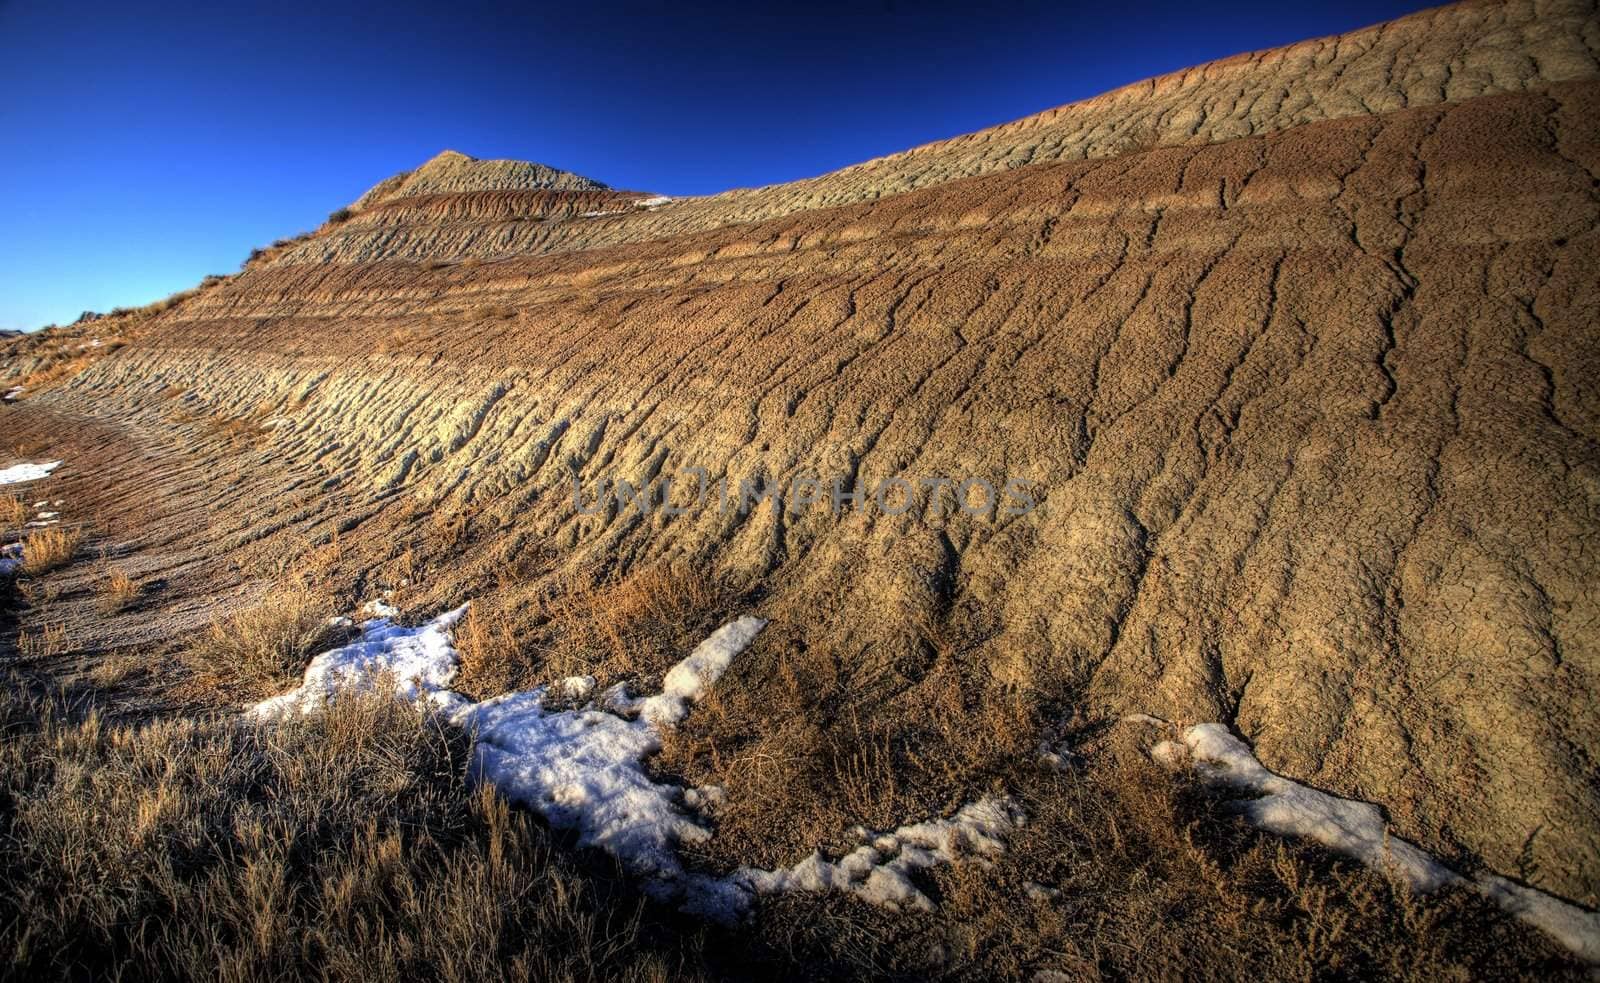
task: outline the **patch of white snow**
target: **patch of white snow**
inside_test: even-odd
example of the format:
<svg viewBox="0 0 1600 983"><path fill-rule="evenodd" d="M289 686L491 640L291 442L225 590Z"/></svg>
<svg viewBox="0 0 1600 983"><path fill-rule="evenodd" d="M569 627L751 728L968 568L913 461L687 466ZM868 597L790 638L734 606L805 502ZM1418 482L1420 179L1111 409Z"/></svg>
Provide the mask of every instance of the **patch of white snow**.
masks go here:
<svg viewBox="0 0 1600 983"><path fill-rule="evenodd" d="M639 712L635 718L592 706L566 711L546 711L544 688L497 697L464 709L452 719L475 732L475 774L510 798L538 812L554 826L576 831L580 845L606 850L633 873L645 877L655 897L679 901L687 910L726 921L740 917L749 901L738 885L684 871L677 855L677 844L703 842L711 833L678 806L685 797L682 789L653 781L643 763L661 748L660 730L674 725L766 624L765 620L746 615L722 627L667 673L662 695L632 700L621 686L608 690L602 704Z"/></svg>
<svg viewBox="0 0 1600 983"><path fill-rule="evenodd" d="M54 460L53 462L20 464L4 469L0 469L0 485L38 480L48 476L56 468L63 462Z"/></svg>
<svg viewBox="0 0 1600 983"><path fill-rule="evenodd" d="M360 639L316 656L308 665L301 686L256 704L249 711L258 717L280 717L294 712L309 713L327 704L341 691L367 691L384 679L391 680L400 699L425 700L442 709L455 710L467 705L464 699L448 689L457 672L457 659L448 630L465 614L468 606L464 605L415 628L402 627L383 617L364 622Z"/></svg>
<svg viewBox="0 0 1600 983"><path fill-rule="evenodd" d="M630 720L593 708L553 712L544 709L544 688L502 695L467 708L454 719L476 732L475 773L498 788L507 797L539 812L554 826L578 831L580 845L605 849L636 874L671 879L683 874L674 850L677 841L702 842L710 834L675 806L679 790L654 782L643 769L643 761L661 748L658 732L645 720Z"/></svg>
<svg viewBox="0 0 1600 983"><path fill-rule="evenodd" d="M400 616L400 611L383 599L375 599L367 602L362 609L363 614L373 618L394 620Z"/></svg>
<svg viewBox="0 0 1600 983"><path fill-rule="evenodd" d="M1388 870L1402 877L1416 891L1431 891L1453 880L1455 875L1429 855L1404 840L1390 836L1381 811L1373 804L1340 798L1300 784L1270 771L1261 764L1247 745L1221 724L1209 723L1188 728L1182 736L1199 770L1209 779L1257 793L1262 797L1235 803L1239 811L1252 824L1280 835L1307 837L1378 870Z"/></svg>
<svg viewBox="0 0 1600 983"><path fill-rule="evenodd" d="M1547 933L1591 966L1600 966L1600 915L1537 890L1491 874L1479 874L1474 882L1477 889L1507 912Z"/></svg>
<svg viewBox="0 0 1600 983"><path fill-rule="evenodd" d="M640 716L655 726L674 726L684 718L689 704L698 701L708 687L714 684L728 668L734 656L743 651L766 625L766 620L751 616L744 616L723 626L699 644L690 654L671 669L663 679L663 693L643 700L638 706Z"/></svg>
<svg viewBox="0 0 1600 983"><path fill-rule="evenodd" d="M915 871L969 857L983 864L988 857L1004 852L1004 837L1022 822L1021 811L1007 798L987 798L965 806L949 819L937 819L904 826L890 833L873 834L861 828L856 831L862 844L836 862L827 861L819 850L790 869L773 870L741 868L731 879L756 893L833 890L854 895L870 903L895 910L933 910L933 903L913 884L911 876Z"/></svg>
<svg viewBox="0 0 1600 983"><path fill-rule="evenodd" d="M687 789L684 794L684 801L687 806L703 815L714 816L725 808L727 800L726 791L721 786L712 785Z"/></svg>
<svg viewBox="0 0 1600 983"><path fill-rule="evenodd" d="M584 675L563 678L559 685L563 695L571 699L586 699L592 694L597 684L595 677Z"/></svg>
<svg viewBox="0 0 1600 983"><path fill-rule="evenodd" d="M1258 827L1281 835L1307 837L1372 867L1396 873L1416 891L1427 892L1465 879L1417 846L1391 835L1379 809L1370 803L1344 799L1301 784L1271 771L1261 764L1249 747L1220 723L1206 723L1190 727L1181 733L1182 745L1166 740L1151 750L1154 757L1170 765L1181 765L1186 752L1202 775L1211 780L1261 796L1233 804L1246 819ZM1531 888L1485 873L1470 883L1509 913L1547 933L1589 964L1600 965L1600 915Z"/></svg>

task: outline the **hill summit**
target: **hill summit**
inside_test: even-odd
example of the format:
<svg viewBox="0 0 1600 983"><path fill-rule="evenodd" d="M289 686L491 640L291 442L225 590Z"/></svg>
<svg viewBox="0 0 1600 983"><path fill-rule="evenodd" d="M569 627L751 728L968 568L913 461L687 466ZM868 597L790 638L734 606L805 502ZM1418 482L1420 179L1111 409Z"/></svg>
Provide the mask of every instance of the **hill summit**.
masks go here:
<svg viewBox="0 0 1600 983"><path fill-rule="evenodd" d="M483 191L531 191L535 190L586 191L607 190L607 185L583 176L535 162L505 159L478 159L447 148L416 169L398 174L374 186L353 205L357 208L365 208L398 198Z"/></svg>

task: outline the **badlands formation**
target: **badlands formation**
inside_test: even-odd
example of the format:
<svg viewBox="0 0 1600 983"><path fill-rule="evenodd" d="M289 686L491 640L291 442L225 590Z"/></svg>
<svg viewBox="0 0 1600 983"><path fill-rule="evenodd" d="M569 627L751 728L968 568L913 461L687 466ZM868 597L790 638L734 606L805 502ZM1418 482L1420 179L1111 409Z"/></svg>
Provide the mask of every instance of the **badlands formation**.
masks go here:
<svg viewBox="0 0 1600 983"><path fill-rule="evenodd" d="M558 584L578 569L622 573L664 563L711 578L772 623L759 644L824 657L884 715L914 713L932 676L956 671L970 693L1023 693L1049 718L1102 726L1139 712L1179 724L1225 722L1279 775L1385 808L1393 831L1438 856L1481 865L1591 908L1600 903L1600 564L1600 19L1589 2L1474 0L1345 35L1231 58L812 179L685 200L623 191L544 166L447 153L375 187L312 234L273 246L163 310L64 328L77 345L116 334L2 409L8 439L44 448L136 576L164 585L156 603L125 613L69 619L70 643L89 651L168 639L268 590L271 572L243 557L287 556L335 538L362 562L354 589L397 587L402 544L415 529L456 516L474 531L456 556L437 557L409 603L433 613L494 592L493 563L525 564L535 584ZM667 510L594 499L602 479L688 488L706 482L821 480L821 504ZM920 483L912 509L880 508L871 491L894 477L990 482L998 505L967 511ZM41 370L41 340L7 341L7 388ZM834 514L826 492L833 481L868 494Z"/></svg>

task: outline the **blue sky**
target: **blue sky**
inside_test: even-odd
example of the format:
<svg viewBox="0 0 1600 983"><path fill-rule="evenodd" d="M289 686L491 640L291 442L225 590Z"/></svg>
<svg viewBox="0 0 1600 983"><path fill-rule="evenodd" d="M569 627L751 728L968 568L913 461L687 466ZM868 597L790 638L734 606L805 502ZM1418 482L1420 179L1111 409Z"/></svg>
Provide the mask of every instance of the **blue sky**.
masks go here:
<svg viewBox="0 0 1600 983"><path fill-rule="evenodd" d="M967 7L887 1L746 9L736 5L570 3L509 9L466 3L361 7L339 3L249 5L0 1L0 328L31 328L113 306L142 304L195 284L204 274L232 272L252 247L307 229L384 177L415 166L446 147L476 156L530 159L575 171L618 187L684 195L792 180L1091 96L1128 82L1230 54L1355 28L1427 6L1390 0L1302 0L1298 2L1072 4L1019 2Z"/></svg>

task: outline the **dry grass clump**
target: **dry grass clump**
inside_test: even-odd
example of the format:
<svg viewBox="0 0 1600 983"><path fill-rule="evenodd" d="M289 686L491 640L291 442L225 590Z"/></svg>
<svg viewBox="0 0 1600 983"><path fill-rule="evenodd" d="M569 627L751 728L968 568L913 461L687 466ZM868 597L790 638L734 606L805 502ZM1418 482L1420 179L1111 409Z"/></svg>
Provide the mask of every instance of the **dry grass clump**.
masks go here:
<svg viewBox="0 0 1600 983"><path fill-rule="evenodd" d="M1425 898L1412 894L1405 885L1317 847L1262 834L1228 813L1226 797L1164 770L1122 734L1121 746L1104 746L1075 772L1043 776L1023 794L1031 822L1013 840L1009 877L989 880L957 868L941 881L957 951L974 952L1008 938L1018 943L1006 958L1076 974L1144 979L1236 977L1247 968L1252 978L1424 980L1576 975L1574 968L1548 939L1519 924L1464 887ZM1047 904L1031 903L1020 926L994 916L1004 892L1021 889L1025 880L1059 892Z"/></svg>
<svg viewBox="0 0 1600 983"><path fill-rule="evenodd" d="M252 265L262 260L275 257L279 253L290 247L303 242L310 238L315 233L309 231L290 237L278 238L270 246L253 248L240 266L241 271L246 270Z"/></svg>
<svg viewBox="0 0 1600 983"><path fill-rule="evenodd" d="M681 565L656 565L599 580L575 578L539 602L540 613L549 621L554 633L545 669L555 677L591 673L604 679L644 677L659 672L682 655L713 628L722 592L715 583Z"/></svg>
<svg viewBox="0 0 1600 983"><path fill-rule="evenodd" d="M269 436L269 431L256 420L244 419L215 415L204 422L204 428L211 435L221 441L231 450L237 450L258 445Z"/></svg>
<svg viewBox="0 0 1600 983"><path fill-rule="evenodd" d="M127 313L148 317L163 313L176 308L199 293L199 289L195 288L178 292Z"/></svg>
<svg viewBox="0 0 1600 983"><path fill-rule="evenodd" d="M3 447L7 455L17 458L28 458L40 456L52 447L52 441L34 434L20 436L12 435L5 439Z"/></svg>
<svg viewBox="0 0 1600 983"><path fill-rule="evenodd" d="M298 679L311 655L342 640L344 629L328 624L336 606L329 597L298 585L274 589L259 603L226 617L213 620L208 629L197 634L183 655L185 661L204 681L235 696L263 696L291 685Z"/></svg>
<svg viewBox="0 0 1600 983"><path fill-rule="evenodd" d="M78 373L100 358L124 347L129 339L119 335L130 329L137 335L139 325L153 312L146 308L136 309L121 309L100 322L62 328L53 326L15 340L7 354L14 375L4 383L4 388L22 387L27 394ZM114 316L116 323L107 323Z"/></svg>
<svg viewBox="0 0 1600 983"><path fill-rule="evenodd" d="M75 714L19 696L20 685L0 691L0 825L8 845L0 854L0 954L10 978L434 980L438 979L660 980L677 975L693 941L656 930L642 917L640 903L613 882L588 875L556 850L543 829L493 796L468 791L466 739L392 700L345 700L328 713L272 725L167 720L136 728L111 726L93 712Z"/></svg>
<svg viewBox="0 0 1600 983"><path fill-rule="evenodd" d="M109 611L119 611L131 605L138 596L139 587L136 581L123 570L108 567L103 584L102 607Z"/></svg>
<svg viewBox="0 0 1600 983"><path fill-rule="evenodd" d="M30 513L26 504L15 495L9 495L0 496L0 527L9 530L21 529L28 519Z"/></svg>
<svg viewBox="0 0 1600 983"><path fill-rule="evenodd" d="M526 666L519 634L511 617L504 611L488 613L475 605L456 627L454 634L463 685L482 695L492 695L514 689L522 681Z"/></svg>
<svg viewBox="0 0 1600 983"><path fill-rule="evenodd" d="M23 545L22 571L34 577L64 566L71 562L82 540L82 534L78 531L57 525L37 530L26 538Z"/></svg>
<svg viewBox="0 0 1600 983"><path fill-rule="evenodd" d="M110 689L125 684L133 677L150 668L150 663L146 654L136 651L114 651L105 654L93 665L88 674L89 681L96 687L102 690Z"/></svg>
<svg viewBox="0 0 1600 983"><path fill-rule="evenodd" d="M14 381L12 385L19 386L27 390L34 390L69 376L77 374L94 361L95 357L89 354L80 354L61 349L42 354L39 362L35 368Z"/></svg>
<svg viewBox="0 0 1600 983"><path fill-rule="evenodd" d="M60 623L48 623L33 632L25 629L18 632L17 641L18 652L25 659L48 659L65 653L68 649L68 638L65 625Z"/></svg>
<svg viewBox="0 0 1600 983"><path fill-rule="evenodd" d="M719 834L707 849L714 863L755 862L765 866L792 863L816 844L830 841L857 824L887 829L909 818L948 812L980 790L1000 785L1020 761L1029 761L1036 753L1040 715L1031 697L985 681L981 672L962 669L961 652L941 652L920 680L890 691L881 679L861 679L861 659L851 660L823 646L810 646L794 628L776 622L748 649L684 724L665 736L658 767L695 785L717 784L739 789L719 818Z"/></svg>
<svg viewBox="0 0 1600 983"><path fill-rule="evenodd" d="M534 560L503 557L486 565L480 574L482 589L465 591L477 599L455 634L462 670L458 687L481 697L574 675L594 675L604 684L626 679L648 687L651 678L679 659L716 627L726 611L720 588L703 577L676 566L655 566L597 580L579 573L554 584L536 582ZM454 525L437 535L458 541L466 536L463 526ZM419 563L414 553L402 553L401 561L412 568Z"/></svg>

